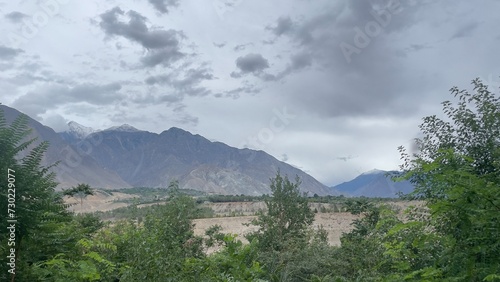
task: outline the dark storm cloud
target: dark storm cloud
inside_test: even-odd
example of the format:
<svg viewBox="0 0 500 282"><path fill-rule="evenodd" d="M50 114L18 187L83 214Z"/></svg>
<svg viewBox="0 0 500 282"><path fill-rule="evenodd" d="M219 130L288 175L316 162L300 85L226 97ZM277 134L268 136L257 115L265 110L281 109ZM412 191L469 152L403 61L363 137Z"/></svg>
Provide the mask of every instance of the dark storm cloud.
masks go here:
<svg viewBox="0 0 500 282"><path fill-rule="evenodd" d="M478 22L474 21L461 26L459 30L455 32L451 38L452 39L454 39L466 37L470 36L474 31L478 28L479 24Z"/></svg>
<svg viewBox="0 0 500 282"><path fill-rule="evenodd" d="M164 14L169 12L169 8L174 7L178 7L179 3L179 0L148 0L148 2L152 4L156 10L160 11L159 12Z"/></svg>
<svg viewBox="0 0 500 282"><path fill-rule="evenodd" d="M150 29L146 24L147 18L137 12L132 10L126 13L129 18L128 22L119 21L119 17L126 14L118 7L116 7L100 15L101 19L100 26L107 36L111 37L116 36L121 36L140 44L149 52L145 57L141 58L141 62L146 66L151 67L155 66L159 64L168 65L182 58L184 55L180 50L180 40L183 36L182 32L170 29L166 30Z"/></svg>
<svg viewBox="0 0 500 282"><path fill-rule="evenodd" d="M118 83L114 83L99 85L88 83L84 83L73 87L69 87L65 85L54 85L54 84L42 87L38 90L29 92L15 100L13 106L24 111L28 114L34 116L45 113L48 109L52 109L62 104L85 102L95 105L109 105L119 100L124 97L119 92L122 86Z"/></svg>
<svg viewBox="0 0 500 282"><path fill-rule="evenodd" d="M281 17L268 29L273 36L279 36L278 40L290 40L294 46L294 53L287 68L276 76L280 79L298 70L317 64L323 72L317 76L310 76L308 81L304 81L292 88L287 97L322 116L363 115L389 114L397 112L404 112L401 108L397 108L397 102L404 94L409 97L417 92L425 89L425 84L420 83L412 90L404 89L415 83L414 78L405 71L398 55L401 51L395 42L390 40L391 36L405 31L416 23L413 15L418 7L414 4L404 4L397 1L376 0L372 1L350 1L328 6L322 13L309 18L294 20L287 17ZM358 47L355 43L358 29L365 33L366 26L372 27L378 25L375 36L368 36L364 46ZM354 46L356 52L346 53L340 47L342 43ZM318 99L308 99L304 92L313 95Z"/></svg>
<svg viewBox="0 0 500 282"><path fill-rule="evenodd" d="M25 18L29 16L25 14L17 11L14 11L7 14L5 14L5 18L6 18L10 21L14 23L19 23Z"/></svg>
<svg viewBox="0 0 500 282"><path fill-rule="evenodd" d="M15 49L0 45L0 60L8 60L12 59L24 51L20 49Z"/></svg>

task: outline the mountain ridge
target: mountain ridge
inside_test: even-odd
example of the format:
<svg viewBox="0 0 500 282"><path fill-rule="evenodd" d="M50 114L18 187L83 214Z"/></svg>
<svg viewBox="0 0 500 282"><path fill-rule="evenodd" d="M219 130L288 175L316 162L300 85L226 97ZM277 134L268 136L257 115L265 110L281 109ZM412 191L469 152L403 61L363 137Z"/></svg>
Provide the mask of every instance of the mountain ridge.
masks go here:
<svg viewBox="0 0 500 282"><path fill-rule="evenodd" d="M167 187L171 180L178 180L181 188L188 188L216 194L239 194L260 195L270 193L269 181L279 169L282 175L288 175L292 180L297 174L302 180L301 190L310 194L326 195L336 193L303 171L283 162L264 152L245 148L241 149L235 148L221 142L213 142L204 137L173 126L159 134L140 130L128 125L113 127L107 130L95 130L77 123L72 123L74 129L58 133L29 117L29 126L35 129L32 136L51 142L44 164L51 164L62 159L61 164L55 168L59 189L74 186L79 183L87 183L96 188ZM4 112L9 112L9 122L22 113L4 105L0 105Z"/></svg>
<svg viewBox="0 0 500 282"><path fill-rule="evenodd" d="M124 181L114 172L105 170L99 166L94 159L84 154L80 153L67 143L62 136L49 127L42 124L28 116L28 125L32 130L29 139L38 138L34 143L19 155L20 158L30 150L43 141L49 141L49 147L42 160L42 166L50 166L57 162L61 162L57 166L50 168L56 175L56 181L59 182L58 189L71 187L83 182L87 183L95 187L110 188L120 187L121 188L127 188L132 187ZM8 125L22 113L15 109L0 104L0 108L4 113Z"/></svg>

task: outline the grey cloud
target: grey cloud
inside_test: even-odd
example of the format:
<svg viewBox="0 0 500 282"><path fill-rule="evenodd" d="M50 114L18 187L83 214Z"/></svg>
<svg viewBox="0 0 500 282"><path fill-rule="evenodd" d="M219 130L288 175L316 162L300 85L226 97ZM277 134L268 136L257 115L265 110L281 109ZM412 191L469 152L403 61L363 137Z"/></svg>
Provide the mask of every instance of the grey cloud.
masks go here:
<svg viewBox="0 0 500 282"><path fill-rule="evenodd" d="M182 97L179 95L166 94L159 97L159 99L160 102L174 103L179 102L182 100Z"/></svg>
<svg viewBox="0 0 500 282"><path fill-rule="evenodd" d="M268 60L264 58L261 54L249 53L249 54L237 58L236 65L239 70L238 72L234 71L230 73L230 76L234 78L240 78L248 74L252 74L257 77L265 81L275 81L280 79L282 77L271 74L264 72L265 69L269 68L269 64Z"/></svg>
<svg viewBox="0 0 500 282"><path fill-rule="evenodd" d="M241 44L237 45L232 49L235 51L242 51L246 49L246 47L255 45L252 43L247 43L245 44Z"/></svg>
<svg viewBox="0 0 500 282"><path fill-rule="evenodd" d="M145 81L147 85L155 85L155 84L168 86L172 87L175 91L181 95L198 96L203 96L208 94L211 92L207 89L199 86L203 81L215 79L210 68L202 67L197 69L191 68L184 72L183 77L179 77L173 73L148 77Z"/></svg>
<svg viewBox="0 0 500 282"><path fill-rule="evenodd" d="M175 122L176 122L183 125L191 125L196 126L199 122L199 118L185 113L185 114L178 116L175 118Z"/></svg>
<svg viewBox="0 0 500 282"><path fill-rule="evenodd" d="M45 113L49 109L55 108L56 106L68 103L86 102L95 105L104 105L111 104L121 99L122 95L118 92L121 88L120 83L114 83L99 85L87 83L71 87L53 84L43 87L36 91L29 92L15 100L13 106L20 109L24 109L28 114L32 114L34 116Z"/></svg>
<svg viewBox="0 0 500 282"><path fill-rule="evenodd" d="M390 38L405 31L417 23L414 16L415 10L421 7L406 3L399 6L390 6L395 13L389 12L389 5L400 1L371 0L340 2L325 8L323 13L299 20L293 20L282 16L273 27L268 29L272 35L279 37L275 40L289 40L295 44L293 49L295 54L290 58L290 62L286 69L276 75L277 81L294 72L317 64L321 72L320 76L296 77L301 82L292 82L286 98L307 108L318 115L327 117L353 115L403 114L405 110L398 106L403 97L410 97L427 88L426 83L433 84L429 81L416 85L413 90L408 90L408 85L413 85L413 76L406 72L397 55L398 48ZM352 55L348 61L339 45L343 42L353 45L357 27L363 31L368 24L377 24L381 27L377 35L368 38L369 44ZM314 95L317 99L310 99L304 93ZM426 79L432 80L437 78L427 77ZM377 22L378 18L384 25Z"/></svg>
<svg viewBox="0 0 500 282"><path fill-rule="evenodd" d="M412 44L407 48L404 50L407 52L415 52L426 49L431 48L431 47L425 44Z"/></svg>
<svg viewBox="0 0 500 282"><path fill-rule="evenodd" d="M161 91L157 88L152 87L148 89L148 93L143 95L135 95L130 98L130 101L136 104L147 105L155 105L160 104L167 103L168 105L177 103L182 101L183 98L182 95L173 93L164 93L156 94Z"/></svg>
<svg viewBox="0 0 500 282"><path fill-rule="evenodd" d="M459 30L452 35L451 39L454 39L466 37L470 36L478 27L479 25L479 23L475 21L466 24L459 28Z"/></svg>
<svg viewBox="0 0 500 282"><path fill-rule="evenodd" d="M101 21L100 25L107 35L112 36L118 35L139 43L144 47L148 49L158 49L168 47L177 47L179 43L177 37L181 34L177 31L173 30L150 30L146 24L147 18L132 10L126 13L130 19L128 23L120 22L117 16L125 14L120 8L116 7L106 12L101 15Z"/></svg>
<svg viewBox="0 0 500 282"><path fill-rule="evenodd" d="M178 48L163 48L165 49L150 51L149 54L142 58L141 57L141 61L145 66L149 67L153 67L160 64L166 66L167 66L176 61L184 57L184 54L179 51Z"/></svg>
<svg viewBox="0 0 500 282"><path fill-rule="evenodd" d="M183 95L179 93L169 93L164 90L157 87L153 86L148 88L146 92L139 91L133 95L129 95L128 101L134 104L145 105L152 105L165 104L169 105L176 104L182 101Z"/></svg>
<svg viewBox="0 0 500 282"><path fill-rule="evenodd" d="M5 14L5 18L6 18L10 21L14 23L19 23L25 18L29 16L25 14L17 11L14 11L7 14Z"/></svg>
<svg viewBox="0 0 500 282"><path fill-rule="evenodd" d="M295 70L304 68L311 65L312 63L312 57L310 53L303 52L293 55L291 58L291 68Z"/></svg>
<svg viewBox="0 0 500 282"><path fill-rule="evenodd" d="M227 43L225 42L219 43L213 42L213 45L218 48L223 48Z"/></svg>
<svg viewBox="0 0 500 282"><path fill-rule="evenodd" d="M255 75L265 81L275 81L280 79L280 77L272 74L261 72L256 74Z"/></svg>
<svg viewBox="0 0 500 282"><path fill-rule="evenodd" d="M148 0L148 2L152 4L156 10L160 11L159 12L164 14L169 12L169 8L174 7L178 7L179 5L179 0Z"/></svg>
<svg viewBox="0 0 500 282"><path fill-rule="evenodd" d="M23 73L19 73L12 77L7 79L7 81L15 85L20 85L18 86L25 85L29 85L34 83L37 81L49 82L53 80L52 79L44 76L37 75L27 72L21 72Z"/></svg>
<svg viewBox="0 0 500 282"><path fill-rule="evenodd" d="M100 15L101 19L100 26L107 36L121 36L138 43L148 50L148 54L140 60L146 66L153 67L159 64L168 65L182 58L184 55L180 50L180 38L184 37L181 31L169 30L150 29L146 24L147 18L137 12L132 10L126 13L129 18L128 23L122 22L118 18L126 14L118 7L116 7Z"/></svg>
<svg viewBox="0 0 500 282"><path fill-rule="evenodd" d="M239 98L242 94L248 94L253 95L261 92L261 88L257 88L253 85L246 85L237 88L220 93L215 94L214 96L218 98L225 97L229 97L235 99Z"/></svg>
<svg viewBox="0 0 500 282"><path fill-rule="evenodd" d="M260 72L267 68L269 68L269 64L267 59L264 58L261 54L251 53L244 56L239 57L236 61L236 65L240 70L243 73L251 73Z"/></svg>
<svg viewBox="0 0 500 282"><path fill-rule="evenodd" d="M289 16L285 17L282 17L278 18L276 25L277 26L269 26L265 28L269 30L278 37L284 34L291 32L294 24L292 20Z"/></svg>
<svg viewBox="0 0 500 282"><path fill-rule="evenodd" d="M13 68L13 63L0 63L0 72L3 72L9 70Z"/></svg>
<svg viewBox="0 0 500 282"><path fill-rule="evenodd" d="M12 59L24 51L20 49L15 49L0 45L0 60L8 60Z"/></svg>
<svg viewBox="0 0 500 282"><path fill-rule="evenodd" d="M61 132L67 130L68 128L67 123L69 122L65 118L58 114L53 114L43 118L43 124L48 126L55 130L57 132Z"/></svg>
<svg viewBox="0 0 500 282"><path fill-rule="evenodd" d="M312 65L313 58L311 54L307 52L301 52L291 56L290 60L290 64L281 72L278 75L270 77L269 76L267 80L279 80L284 78L288 75L292 73L306 68Z"/></svg>

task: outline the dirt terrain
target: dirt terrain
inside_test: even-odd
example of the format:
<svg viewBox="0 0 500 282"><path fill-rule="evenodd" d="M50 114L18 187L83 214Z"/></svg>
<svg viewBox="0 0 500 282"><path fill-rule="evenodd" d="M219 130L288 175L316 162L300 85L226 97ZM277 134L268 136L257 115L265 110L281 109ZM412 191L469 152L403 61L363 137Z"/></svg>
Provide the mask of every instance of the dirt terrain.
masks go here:
<svg viewBox="0 0 500 282"><path fill-rule="evenodd" d="M77 213L85 213L99 211L107 211L122 207L129 205L126 203L116 201L127 199L137 198L138 196L117 192L110 193L103 191L97 190L99 191L95 191L95 195L90 195L85 198L82 205L80 203L80 199L72 197L64 197L65 204L69 204L73 205L68 209Z"/></svg>
<svg viewBox="0 0 500 282"><path fill-rule="evenodd" d="M203 235L206 229L214 225L221 225L223 234L224 233L238 234L238 238L244 242L247 242L243 236L248 233L256 230L256 226L246 226L242 223L248 223L257 216L240 216L238 217L221 217L217 218L195 219L194 221L195 227L194 231L196 235ZM313 228L316 229L321 225L328 233L328 240L330 245L340 245L340 238L343 232L347 232L351 230L350 224L357 216L344 212L339 213L317 213L315 216L315 220L313 224Z"/></svg>
<svg viewBox="0 0 500 282"><path fill-rule="evenodd" d="M246 243L244 235L252 231L256 230L256 226L245 226L244 223L249 223L252 219L256 218L255 214L260 211L265 210L265 202L223 202L219 203L205 203L204 205L211 208L217 217L212 218L196 219L192 222L196 225L194 230L196 235L204 235L205 230L214 225L220 225L222 228L222 232L227 233L237 234L239 239ZM313 225L314 230L322 226L328 233L328 240L331 245L340 245L340 238L343 232L348 232L352 229L351 225L352 221L359 217L343 211L343 207L329 204L311 203L310 208L317 211ZM80 199L65 197L65 202L69 204L73 204L69 209L78 213L85 212L106 211L129 205L126 203L116 201L135 198L139 196L116 192L110 193L103 191L97 191L96 195L90 195L83 200L83 205L80 205ZM410 205L415 205L417 202L407 202L395 201L388 204L401 211Z"/></svg>

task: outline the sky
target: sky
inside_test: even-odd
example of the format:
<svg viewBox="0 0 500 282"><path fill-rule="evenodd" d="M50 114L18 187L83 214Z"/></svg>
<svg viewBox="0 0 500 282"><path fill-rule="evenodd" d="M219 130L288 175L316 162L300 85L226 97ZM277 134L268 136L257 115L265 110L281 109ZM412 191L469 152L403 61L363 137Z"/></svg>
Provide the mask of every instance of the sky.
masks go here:
<svg viewBox="0 0 500 282"><path fill-rule="evenodd" d="M262 150L308 173L326 185L331 186L351 179L363 172L374 169L393 170L401 163L397 147L401 145L411 149L414 138L419 137L419 126L424 116L441 113L441 102L453 99L449 91L452 86L471 90L471 81L478 76L497 94L500 86L500 16L500 0L471 1L463 0L422 1L374 0L341 1L331 0L134 0L112 1L40 0L36 1L0 1L0 103L16 108L57 131L65 131L70 120L99 130L126 123L140 129L158 133L175 126L234 147Z"/></svg>

